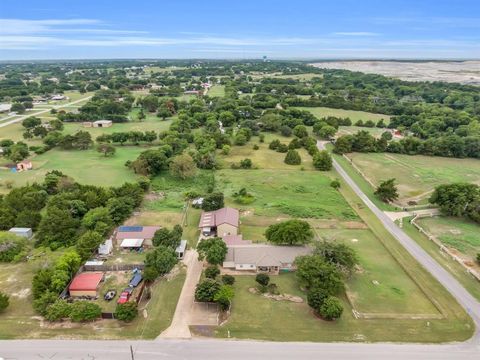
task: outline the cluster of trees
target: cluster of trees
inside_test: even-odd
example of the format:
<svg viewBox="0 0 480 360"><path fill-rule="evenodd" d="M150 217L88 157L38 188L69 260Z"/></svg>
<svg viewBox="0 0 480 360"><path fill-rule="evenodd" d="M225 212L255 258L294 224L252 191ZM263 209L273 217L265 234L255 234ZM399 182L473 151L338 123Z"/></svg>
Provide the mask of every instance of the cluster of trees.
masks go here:
<svg viewBox="0 0 480 360"><path fill-rule="evenodd" d="M205 270L206 279L200 282L197 286L195 292L195 300L201 302L213 302L217 303L222 311L226 311L230 308L231 302L235 294L233 286L235 280L234 277L227 275L223 275L220 282L216 279L219 274L219 271L217 267L210 267Z"/></svg>
<svg viewBox="0 0 480 360"><path fill-rule="evenodd" d="M26 139L30 139L35 137L44 138L49 132L54 131L59 131L63 130L63 124L60 120L55 119L43 124L40 118L31 116L22 121L22 126L26 129L22 136Z"/></svg>
<svg viewBox="0 0 480 360"><path fill-rule="evenodd" d="M140 144L142 142L148 143L150 144L157 140L158 136L154 131L148 131L144 132L138 131L130 131L126 132L114 132L110 134L103 134L97 137L96 140L99 143L113 143L122 145L126 143L130 143L136 145Z"/></svg>
<svg viewBox="0 0 480 360"><path fill-rule="evenodd" d="M218 237L210 238L202 240L198 245L197 249L199 256L199 260L203 260L206 259L209 264L214 265L222 265L225 258L228 250L226 244L222 239Z"/></svg>
<svg viewBox="0 0 480 360"><path fill-rule="evenodd" d="M27 240L23 237L18 236L12 233L0 231L0 262L7 262L18 261L22 259L26 256Z"/></svg>
<svg viewBox="0 0 480 360"><path fill-rule="evenodd" d="M344 282L347 277L351 275L358 261L356 254L348 245L325 242L318 244L312 255L300 256L295 261L297 268L296 274L301 286L307 289L307 298L309 306L323 318L327 320L333 320L339 318L343 311L343 307L340 301L337 297L344 289Z"/></svg>
<svg viewBox="0 0 480 360"><path fill-rule="evenodd" d="M480 224L480 188L477 184L463 183L453 183L451 184L446 184L436 187L429 200L429 202L435 205L438 205L443 213L450 216L463 217L468 218Z"/></svg>
<svg viewBox="0 0 480 360"><path fill-rule="evenodd" d="M0 140L0 147L3 151L2 155L7 158L15 162L21 161L29 156L29 146L25 143L20 141L16 143L9 139Z"/></svg>
<svg viewBox="0 0 480 360"><path fill-rule="evenodd" d="M77 113L70 112L70 113L59 112L57 116L60 121L67 122L74 122L93 121L103 119L107 119L116 122L124 122L128 121L127 113L130 111L135 100L134 96L126 89L122 89L117 91L109 89L110 90L98 90L95 94L86 104L79 108L79 112Z"/></svg>

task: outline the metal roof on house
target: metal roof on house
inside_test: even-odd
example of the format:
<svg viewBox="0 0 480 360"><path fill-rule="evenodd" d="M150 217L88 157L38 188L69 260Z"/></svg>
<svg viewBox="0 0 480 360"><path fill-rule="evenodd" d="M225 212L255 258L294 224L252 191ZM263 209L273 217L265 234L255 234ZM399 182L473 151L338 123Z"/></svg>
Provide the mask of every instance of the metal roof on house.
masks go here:
<svg viewBox="0 0 480 360"><path fill-rule="evenodd" d="M121 226L117 229L116 240L131 239L133 238L138 239L152 239L155 233L161 226Z"/></svg>
<svg viewBox="0 0 480 360"><path fill-rule="evenodd" d="M175 249L176 253L184 253L186 249L187 245L187 240L181 240L179 246Z"/></svg>
<svg viewBox="0 0 480 360"><path fill-rule="evenodd" d="M92 291L97 289L99 284L103 278L103 272L83 272L75 277L71 283L69 287L69 291Z"/></svg>
<svg viewBox="0 0 480 360"><path fill-rule="evenodd" d="M250 240L244 240L242 235L240 234L236 235L224 235L222 238L224 242L228 245L247 245L252 244L252 241Z"/></svg>
<svg viewBox="0 0 480 360"><path fill-rule="evenodd" d="M237 245L229 246L225 261L226 262L232 262L236 264L253 264L257 266L282 266L282 264L289 264L293 263L296 257L299 256L310 254L312 250L310 247L302 246L278 246L258 244L252 244L250 245Z"/></svg>
<svg viewBox="0 0 480 360"><path fill-rule="evenodd" d="M239 225L239 212L237 209L226 207L210 212L202 212L202 213L199 225L200 228L209 227L215 227L226 223L236 227L240 226Z"/></svg>

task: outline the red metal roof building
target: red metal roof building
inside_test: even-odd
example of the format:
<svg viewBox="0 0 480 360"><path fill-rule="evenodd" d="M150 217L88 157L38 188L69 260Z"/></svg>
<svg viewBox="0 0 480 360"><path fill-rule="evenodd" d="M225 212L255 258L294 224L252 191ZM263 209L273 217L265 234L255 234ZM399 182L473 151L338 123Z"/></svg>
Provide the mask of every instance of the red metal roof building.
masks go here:
<svg viewBox="0 0 480 360"><path fill-rule="evenodd" d="M103 272L83 272L75 277L72 281L69 287L69 292L71 297L88 296L93 297L97 296L97 291L100 284L103 279Z"/></svg>

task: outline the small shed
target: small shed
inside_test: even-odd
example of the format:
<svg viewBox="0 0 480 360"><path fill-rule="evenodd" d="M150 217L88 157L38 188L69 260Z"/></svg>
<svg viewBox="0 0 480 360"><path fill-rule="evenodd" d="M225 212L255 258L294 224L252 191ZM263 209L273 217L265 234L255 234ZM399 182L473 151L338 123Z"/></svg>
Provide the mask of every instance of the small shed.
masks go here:
<svg viewBox="0 0 480 360"><path fill-rule="evenodd" d="M144 240L145 239L124 239L121 244L120 247L126 249L137 249L142 247Z"/></svg>
<svg viewBox="0 0 480 360"><path fill-rule="evenodd" d="M176 249L175 251L177 255L178 259L183 259L184 257L187 245L187 240L181 240L179 245Z"/></svg>
<svg viewBox="0 0 480 360"><path fill-rule="evenodd" d="M110 120L99 120L94 122L93 123L93 127L103 128L104 127L111 127L113 124L114 123Z"/></svg>
<svg viewBox="0 0 480 360"><path fill-rule="evenodd" d="M25 237L25 238L30 239L33 235L33 233L31 228L16 227L9 229L9 232L13 233L18 236Z"/></svg>
<svg viewBox="0 0 480 360"><path fill-rule="evenodd" d="M27 160L22 160L24 161L19 162L16 167L18 171L31 170L33 167L33 165L31 161Z"/></svg>
<svg viewBox="0 0 480 360"><path fill-rule="evenodd" d="M81 296L95 297L97 296L97 292L100 284L103 279L103 272L83 272L76 276L72 281L69 287L70 296L75 297L83 297Z"/></svg>
<svg viewBox="0 0 480 360"><path fill-rule="evenodd" d="M112 239L109 239L99 246L98 250L98 254L101 255L108 255L112 252L113 248L113 243Z"/></svg>

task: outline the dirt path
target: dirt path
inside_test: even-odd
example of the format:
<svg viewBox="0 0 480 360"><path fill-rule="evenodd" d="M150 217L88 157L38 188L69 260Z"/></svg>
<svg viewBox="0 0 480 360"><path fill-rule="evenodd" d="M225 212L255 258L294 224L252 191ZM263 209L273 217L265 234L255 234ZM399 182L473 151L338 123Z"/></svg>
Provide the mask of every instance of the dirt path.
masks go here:
<svg viewBox="0 0 480 360"><path fill-rule="evenodd" d="M184 262L187 267L187 272L186 279L179 298L172 322L169 328L162 332L157 339L164 338L178 338L188 339L192 337L189 326L194 303L194 296L195 288L200 278L203 264L198 259L198 253L194 250L188 250L185 256Z"/></svg>

